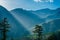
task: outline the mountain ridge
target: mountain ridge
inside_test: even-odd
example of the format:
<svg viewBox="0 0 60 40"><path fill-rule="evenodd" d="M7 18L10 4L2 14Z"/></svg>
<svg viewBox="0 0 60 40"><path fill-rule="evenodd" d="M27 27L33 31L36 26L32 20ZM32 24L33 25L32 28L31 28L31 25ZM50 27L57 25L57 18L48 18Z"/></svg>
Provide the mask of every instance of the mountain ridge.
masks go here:
<svg viewBox="0 0 60 40"><path fill-rule="evenodd" d="M2 17L2 21L4 18L7 18L8 22L11 26L10 30L9 28L10 32L7 33L11 35L8 36L11 38L12 37L18 38L16 37L22 37L27 35L31 33L20 23L19 23L11 13L3 7L1 5L0 8L0 14L3 16L0 18L0 21ZM24 30L23 31L23 29L24 29ZM12 30L13 30L13 31L12 32Z"/></svg>

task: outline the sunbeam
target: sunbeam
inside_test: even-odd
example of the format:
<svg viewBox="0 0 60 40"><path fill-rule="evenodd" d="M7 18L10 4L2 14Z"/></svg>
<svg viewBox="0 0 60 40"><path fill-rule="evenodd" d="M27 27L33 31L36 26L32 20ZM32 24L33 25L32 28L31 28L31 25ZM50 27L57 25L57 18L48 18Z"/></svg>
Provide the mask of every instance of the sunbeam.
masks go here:
<svg viewBox="0 0 60 40"><path fill-rule="evenodd" d="M29 24L25 25L27 24L25 23L21 20L23 18L19 17L21 18L20 20L16 15L11 13L16 19L18 22L19 20L19 24L20 22L24 27L25 28L31 33L31 27L30 29L27 25ZM28 30L28 28L29 28L29 29Z"/></svg>

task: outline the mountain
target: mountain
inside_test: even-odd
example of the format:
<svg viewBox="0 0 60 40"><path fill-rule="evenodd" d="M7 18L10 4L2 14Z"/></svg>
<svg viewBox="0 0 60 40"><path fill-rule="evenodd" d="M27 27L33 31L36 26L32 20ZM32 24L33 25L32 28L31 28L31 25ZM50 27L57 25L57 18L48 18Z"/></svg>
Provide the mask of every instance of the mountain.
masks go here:
<svg viewBox="0 0 60 40"><path fill-rule="evenodd" d="M13 16L20 22L22 23L20 24L23 24L27 29L31 31L32 28L33 30L34 25L43 23L48 22L52 20L59 19L60 17L60 13L59 15L60 9L60 8L54 10L48 9L49 8L39 10L33 11L31 11L25 10L21 8L17 8L15 9L10 11Z"/></svg>
<svg viewBox="0 0 60 40"><path fill-rule="evenodd" d="M11 10L11 14L14 16L15 16L16 19L24 25L27 29L31 31L31 30L34 26L43 22L44 22L44 19L42 19L38 16L30 11L25 10L20 8L16 8L18 9Z"/></svg>
<svg viewBox="0 0 60 40"><path fill-rule="evenodd" d="M3 18L7 18L9 25L10 23L10 29L9 27L10 32L8 32L9 37L13 37L18 38L19 36L19 38L27 35L31 33L26 29L24 25L19 22L8 10L1 6L0 7L0 20L3 20Z"/></svg>
<svg viewBox="0 0 60 40"><path fill-rule="evenodd" d="M60 17L60 8L58 8L54 10L46 8L47 9L42 9L34 11L30 11L33 13L37 15L41 18L45 20L45 22L47 22L55 19L59 19Z"/></svg>
<svg viewBox="0 0 60 40"><path fill-rule="evenodd" d="M60 30L60 19L56 19L49 22L45 23L42 24L44 31L44 33L50 32L54 32Z"/></svg>
<svg viewBox="0 0 60 40"><path fill-rule="evenodd" d="M51 15L54 15L60 11L60 8L58 8L54 10L46 8L47 9L42 9L34 11L31 12L37 15L42 18L46 18Z"/></svg>
<svg viewBox="0 0 60 40"><path fill-rule="evenodd" d="M50 20L60 19L60 9L59 9L55 11L59 11L53 15L48 16L45 20L47 21Z"/></svg>
<svg viewBox="0 0 60 40"><path fill-rule="evenodd" d="M46 8L47 9L43 9L34 11L31 12L37 15L42 18L45 18L50 15L55 14L54 10L53 10Z"/></svg>

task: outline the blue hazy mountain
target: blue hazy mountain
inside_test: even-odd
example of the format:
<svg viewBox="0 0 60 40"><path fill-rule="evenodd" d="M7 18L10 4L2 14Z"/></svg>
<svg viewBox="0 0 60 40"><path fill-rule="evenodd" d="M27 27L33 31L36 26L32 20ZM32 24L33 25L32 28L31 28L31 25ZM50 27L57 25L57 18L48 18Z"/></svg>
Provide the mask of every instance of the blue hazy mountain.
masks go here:
<svg viewBox="0 0 60 40"><path fill-rule="evenodd" d="M0 22L1 20L1 19L6 18L7 18L10 25L11 25L10 32L9 31L10 35L10 36L15 37L20 37L30 34L30 30L32 33L31 28L32 30L35 25L43 23L42 26L43 24L44 32L53 32L60 29L59 25L60 27L59 23L60 25L60 8L56 9L57 10L44 9L40 10L32 11L25 10L21 8L17 8L10 11L10 12L4 8L5 7L0 6ZM50 21L46 23L43 22L48 21L49 20L53 20L54 21Z"/></svg>
<svg viewBox="0 0 60 40"><path fill-rule="evenodd" d="M50 20L59 19L60 19L60 9L59 7L56 11L55 9L55 14L51 15L47 17L46 16L46 21Z"/></svg>
<svg viewBox="0 0 60 40"><path fill-rule="evenodd" d="M49 22L45 23L42 24L42 25L44 29L44 31L45 33L50 32L54 32L60 30L60 19L56 19Z"/></svg>
<svg viewBox="0 0 60 40"><path fill-rule="evenodd" d="M41 18L45 18L51 15L54 15L60 11L60 8L58 8L54 10L46 8L47 9L42 9L34 11L31 12L33 13L41 17Z"/></svg>
<svg viewBox="0 0 60 40"><path fill-rule="evenodd" d="M46 8L47 9L43 9L34 11L31 12L33 13L41 17L41 18L45 18L50 15L55 14L54 10L53 10Z"/></svg>
<svg viewBox="0 0 60 40"><path fill-rule="evenodd" d="M25 10L21 8L17 8L17 9L11 10L12 15L15 16L15 18L25 26L27 29L30 29L34 27L34 25L36 25L36 24L40 24L45 22L48 22L52 20L59 19L60 18L60 13L59 12L60 12L60 8L54 10L51 10L51 9L42 9L42 10L36 10L36 11L28 11L28 10ZM42 18L42 17L45 17L45 18ZM39 17L40 15L41 17ZM49 24L47 25L48 26ZM48 15L48 16L47 15ZM47 17L46 16L47 16Z"/></svg>
<svg viewBox="0 0 60 40"><path fill-rule="evenodd" d="M37 15L41 18L45 20L45 22L46 22L56 19L60 18L60 8L58 8L54 10L46 8L47 9L43 9L34 11L31 12Z"/></svg>
<svg viewBox="0 0 60 40"><path fill-rule="evenodd" d="M9 11L4 8L5 7L0 6L0 20L3 20L3 18L7 18L8 22L10 25L11 26L9 30L10 30L9 35L9 37L20 37L30 34L30 32L24 27L26 26L23 26L20 22L19 23L17 19L16 21L16 19Z"/></svg>
<svg viewBox="0 0 60 40"><path fill-rule="evenodd" d="M35 14L30 11L25 10L20 8L16 8L18 9L11 10L12 15L16 16L14 17L18 19L17 20L21 22L27 29L32 30L29 28L32 28L36 25L41 23L44 22L44 19L40 18L39 16Z"/></svg>

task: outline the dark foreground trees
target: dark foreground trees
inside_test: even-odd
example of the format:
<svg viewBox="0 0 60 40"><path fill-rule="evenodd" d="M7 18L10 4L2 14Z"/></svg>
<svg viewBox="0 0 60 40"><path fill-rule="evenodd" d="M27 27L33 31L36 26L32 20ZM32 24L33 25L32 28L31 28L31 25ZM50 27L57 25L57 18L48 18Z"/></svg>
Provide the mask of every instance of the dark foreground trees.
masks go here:
<svg viewBox="0 0 60 40"><path fill-rule="evenodd" d="M59 31L55 33L54 33L47 38L47 40L60 40L60 31Z"/></svg>
<svg viewBox="0 0 60 40"><path fill-rule="evenodd" d="M7 32L10 30L7 28L10 28L8 23L7 18L4 18L0 24L0 29L2 32L3 36L2 40L6 40L7 36Z"/></svg>
<svg viewBox="0 0 60 40"><path fill-rule="evenodd" d="M48 40L57 40L57 38L56 34L54 34L50 35L47 39Z"/></svg>
<svg viewBox="0 0 60 40"><path fill-rule="evenodd" d="M35 30L33 31L37 36L38 37L34 40L41 40L42 38L42 30L43 32L42 26L36 25Z"/></svg>

